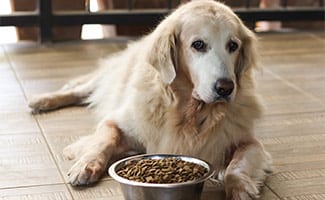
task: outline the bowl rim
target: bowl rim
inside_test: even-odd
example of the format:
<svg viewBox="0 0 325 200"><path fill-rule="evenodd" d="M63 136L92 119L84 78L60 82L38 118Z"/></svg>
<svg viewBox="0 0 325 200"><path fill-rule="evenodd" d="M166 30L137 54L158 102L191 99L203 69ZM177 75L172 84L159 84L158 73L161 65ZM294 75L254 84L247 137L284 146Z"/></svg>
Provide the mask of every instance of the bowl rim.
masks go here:
<svg viewBox="0 0 325 200"><path fill-rule="evenodd" d="M185 155L171 154L139 154L141 155L132 156L119 160L115 162L109 167L108 172L111 177L118 182L124 184L132 186L150 187L169 188L181 187L185 186L194 185L205 181L210 178L214 173L214 171L211 164L206 161L203 160L195 157ZM124 178L120 176L116 173L116 168L118 167L127 161L135 160L139 160L145 158L151 158L155 159L166 158L171 158L169 157L177 158L181 158L179 159L197 164L198 164L206 168L207 168L208 172L205 175L198 179L192 181L188 181L180 183L162 183L164 184L156 183L147 183L134 181Z"/></svg>

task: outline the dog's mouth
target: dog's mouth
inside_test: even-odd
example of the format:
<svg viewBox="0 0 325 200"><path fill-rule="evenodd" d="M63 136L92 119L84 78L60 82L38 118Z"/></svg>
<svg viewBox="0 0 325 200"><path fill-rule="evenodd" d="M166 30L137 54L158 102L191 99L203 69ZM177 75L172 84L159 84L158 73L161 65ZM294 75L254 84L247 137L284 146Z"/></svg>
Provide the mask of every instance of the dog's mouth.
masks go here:
<svg viewBox="0 0 325 200"><path fill-rule="evenodd" d="M231 97L229 96L226 97L218 96L216 97L214 102L219 103L229 103L231 101Z"/></svg>
<svg viewBox="0 0 325 200"><path fill-rule="evenodd" d="M197 90L193 90L192 93L192 97L197 100L200 101L202 101L199 95L196 91Z"/></svg>
<svg viewBox="0 0 325 200"><path fill-rule="evenodd" d="M200 101L201 101L207 104L218 103L228 103L232 100L231 96L221 96L216 94L211 96L212 97L206 98L201 98L197 91L195 90L193 90L192 93L192 97L197 100Z"/></svg>

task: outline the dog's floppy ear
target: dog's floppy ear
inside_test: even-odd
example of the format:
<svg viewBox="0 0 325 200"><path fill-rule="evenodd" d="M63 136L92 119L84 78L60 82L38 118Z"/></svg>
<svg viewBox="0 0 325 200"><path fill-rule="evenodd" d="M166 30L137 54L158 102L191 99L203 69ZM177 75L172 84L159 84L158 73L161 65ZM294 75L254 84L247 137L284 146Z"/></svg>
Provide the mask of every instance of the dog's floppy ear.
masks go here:
<svg viewBox="0 0 325 200"><path fill-rule="evenodd" d="M153 40L152 47L150 50L148 57L148 61L159 73L162 81L167 84L171 84L174 79L175 79L176 75L176 64L177 60L176 43L176 38L175 33L172 28L169 27L164 30L163 31L161 26L152 34Z"/></svg>
<svg viewBox="0 0 325 200"><path fill-rule="evenodd" d="M240 50L239 56L238 57L236 66L235 71L236 76L239 77L242 72L250 68L258 67L258 62L257 43L257 39L254 33L252 32L247 28L243 25L242 26L242 47Z"/></svg>

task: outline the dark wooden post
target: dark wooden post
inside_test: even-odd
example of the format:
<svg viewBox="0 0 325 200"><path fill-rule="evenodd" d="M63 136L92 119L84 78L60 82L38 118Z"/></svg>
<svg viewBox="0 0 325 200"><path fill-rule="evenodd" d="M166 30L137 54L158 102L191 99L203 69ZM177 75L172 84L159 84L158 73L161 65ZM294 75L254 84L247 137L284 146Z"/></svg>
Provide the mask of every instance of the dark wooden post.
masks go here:
<svg viewBox="0 0 325 200"><path fill-rule="evenodd" d="M52 1L50 0L38 0L38 5L39 19L40 37L40 42L42 43L47 42L51 42L52 40Z"/></svg>

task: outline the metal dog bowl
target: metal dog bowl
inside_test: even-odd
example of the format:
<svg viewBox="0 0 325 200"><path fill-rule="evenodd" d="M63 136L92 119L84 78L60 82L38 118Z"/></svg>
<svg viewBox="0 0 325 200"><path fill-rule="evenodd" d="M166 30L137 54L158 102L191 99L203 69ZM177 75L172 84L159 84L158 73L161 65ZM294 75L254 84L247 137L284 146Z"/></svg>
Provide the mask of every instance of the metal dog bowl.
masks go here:
<svg viewBox="0 0 325 200"><path fill-rule="evenodd" d="M119 182L124 196L125 200L198 200L200 199L204 183L208 179L213 175L213 170L210 164L202 160L195 158L186 156L166 154L144 154L130 157L120 160L111 165L109 169L109 175L114 179ZM179 183L164 184L154 183L145 183L133 181L129 180L118 175L116 172L124 166L131 161L136 161L144 159L157 159L168 158L171 157L175 158L200 165L207 169L207 173L202 177L196 180Z"/></svg>

